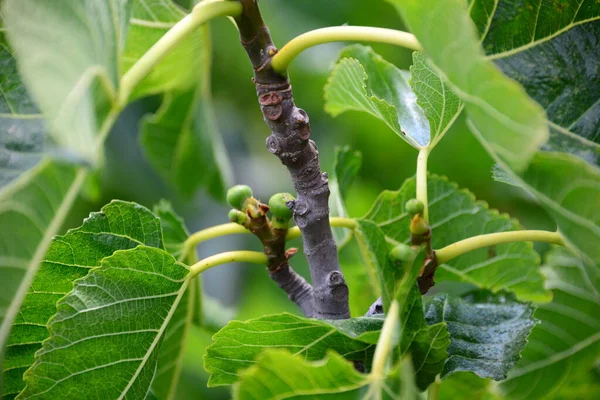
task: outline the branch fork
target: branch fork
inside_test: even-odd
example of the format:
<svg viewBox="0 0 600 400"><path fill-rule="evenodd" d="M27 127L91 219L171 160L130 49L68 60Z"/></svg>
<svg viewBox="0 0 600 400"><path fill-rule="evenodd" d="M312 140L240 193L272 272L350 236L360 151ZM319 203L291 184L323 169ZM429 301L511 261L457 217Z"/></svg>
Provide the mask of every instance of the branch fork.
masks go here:
<svg viewBox="0 0 600 400"><path fill-rule="evenodd" d="M286 74L275 71L271 64L273 57L278 52L262 19L256 0L239 0L242 5L242 12L236 19L240 34L240 40L248 55L254 69L254 82L260 107L265 121L272 132L266 141L267 149L279 158L289 171L298 197L291 206L296 224L302 232L304 252L309 264L313 287L314 317L324 319L345 319L350 317L348 302L348 289L341 271L337 254L337 247L331 231L328 205L329 191L327 174L320 170L317 146L310 138L311 131L308 114L295 105L289 80Z"/></svg>
<svg viewBox="0 0 600 400"><path fill-rule="evenodd" d="M307 317L312 317L314 313L313 296L313 290L303 277L296 273L290 265L288 260L297 253L297 248L286 249L287 228L282 229L274 227L267 217L269 206L262 203L253 197L249 197L244 203L243 218L237 221L260 240L263 246L263 251L267 259L267 269L271 278L276 282L278 286L288 294L289 299L295 303Z"/></svg>

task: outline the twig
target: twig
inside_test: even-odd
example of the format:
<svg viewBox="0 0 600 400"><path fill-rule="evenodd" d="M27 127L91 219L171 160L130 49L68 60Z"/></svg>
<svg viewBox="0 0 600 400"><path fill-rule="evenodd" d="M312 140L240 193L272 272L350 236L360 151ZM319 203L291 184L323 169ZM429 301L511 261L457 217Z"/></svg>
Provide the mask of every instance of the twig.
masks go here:
<svg viewBox="0 0 600 400"><path fill-rule="evenodd" d="M314 308L314 317L325 319L342 319L349 318L348 289L339 265L336 245L330 228L328 203L329 191L327 175L320 170L317 147L309 138L311 133L308 116L303 110L296 107L293 100L291 86L287 76L276 72L270 64L277 50L273 43L268 29L263 22L256 0L239 0L242 5L242 13L236 19L240 34L240 40L248 55L254 70L254 80L261 109L265 121L272 132L266 141L268 150L277 156L289 170L297 195L297 199L292 206L295 222L302 232L304 249L308 261L313 286Z"/></svg>

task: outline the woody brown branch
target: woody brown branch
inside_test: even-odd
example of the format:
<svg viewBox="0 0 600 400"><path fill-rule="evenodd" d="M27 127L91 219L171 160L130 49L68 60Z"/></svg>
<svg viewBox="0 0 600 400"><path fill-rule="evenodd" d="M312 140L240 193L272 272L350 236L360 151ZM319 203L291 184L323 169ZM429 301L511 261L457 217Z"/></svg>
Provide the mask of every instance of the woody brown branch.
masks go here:
<svg viewBox="0 0 600 400"><path fill-rule="evenodd" d="M269 209L267 205L261 203L254 198L250 198L246 204L246 218L243 225L262 242L263 251L267 257L267 269L271 278L276 282L278 286L288 294L289 299L295 303L307 317L313 317L314 313L313 291L311 285L307 283L305 279L294 271L289 263L289 259L296 253L296 249L290 249L286 250L286 239L287 229L278 229L273 227L266 214Z"/></svg>
<svg viewBox="0 0 600 400"><path fill-rule="evenodd" d="M254 81L263 117L271 132L266 142L268 150L277 156L288 169L297 194L297 200L291 204L295 221L302 233L305 255L309 264L313 289L314 313L315 318L334 319L342 319L349 318L348 289L341 271L337 254L337 248L330 228L328 203L329 191L327 175L320 170L317 147L310 138L311 132L308 115L294 104L291 86L288 77L275 71L271 66L271 61L277 50L273 43L268 29L262 19L256 0L239 0L243 7L242 13L236 20L239 29L241 42L246 51L254 69Z"/></svg>

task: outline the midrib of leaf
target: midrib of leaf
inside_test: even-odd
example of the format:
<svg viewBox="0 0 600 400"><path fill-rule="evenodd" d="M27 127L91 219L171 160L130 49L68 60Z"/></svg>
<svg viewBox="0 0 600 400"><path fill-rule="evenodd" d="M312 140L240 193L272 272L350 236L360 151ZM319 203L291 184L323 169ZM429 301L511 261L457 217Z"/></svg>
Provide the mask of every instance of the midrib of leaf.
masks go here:
<svg viewBox="0 0 600 400"><path fill-rule="evenodd" d="M71 291L72 287L71 280L84 277L91 269L100 265L101 259L93 259L100 254L94 254L90 257L84 257L85 261L72 254L73 261L62 262L54 246L68 248L73 252L80 248L73 245L82 239L91 247L96 237L103 244L107 238L106 242L112 250L110 254L119 249L146 245L162 247L162 241L157 236L159 221L144 208L128 202L113 201L99 213L92 213L81 228L69 231L66 235L57 237L53 241L40 265L46 266L36 274L30 285L29 291L23 302L25 309L21 308L20 318L14 323L9 339L10 343L7 347L21 348L19 358L7 354L6 361L11 367L5 370L6 376L5 394L17 394L23 389L24 384L18 372L31 366L35 351L41 349L41 344L48 336L47 322L56 310L55 304L57 300ZM66 277L59 277L52 281L56 286L50 286L48 279L54 267L71 267L71 274ZM22 329L32 325L43 328L23 335ZM102 223L103 217L107 218L109 227L104 227ZM119 229L116 233L110 232L110 225ZM100 244L99 250L106 252L106 248ZM38 285L43 286L42 291Z"/></svg>
<svg viewBox="0 0 600 400"><path fill-rule="evenodd" d="M508 379L500 385L500 392L511 398L540 398L549 396L572 377L584 370L587 366L591 367L600 348L600 334L597 316L600 311L600 295L597 289L589 279L584 263L566 249L557 247L549 253L548 262L543 268L548 278L546 286L554 291L554 302L538 306L542 323L535 328L529 340L530 342L523 355L524 359L509 375ZM543 378L550 376L552 380Z"/></svg>
<svg viewBox="0 0 600 400"><path fill-rule="evenodd" d="M106 73L104 66L100 65L92 65L87 68L80 76L71 89L65 98L55 118L58 120L62 119L66 111L72 103L76 104L81 102L82 98L86 95L86 91L91 85L95 78L99 78L103 88L110 99L114 101L117 97L117 92Z"/></svg>
<svg viewBox="0 0 600 400"><path fill-rule="evenodd" d="M140 363L140 365L130 380L127 386L124 390L122 394L118 399L122 400L141 372L143 368L147 362L150 356L156 347L159 343L172 317L175 312L178 305L190 282L190 278L187 278L179 291L178 295L164 321L157 333L156 337ZM173 390L174 388L170 389Z"/></svg>
<svg viewBox="0 0 600 400"><path fill-rule="evenodd" d="M181 336L179 352L174 362L174 371L167 397L166 400L174 399L176 394L177 387L180 379L184 356L184 346L191 328L195 310L194 306L196 297L199 290L199 286L192 283L190 286L188 283L189 291L187 301L188 301L186 318L182 320L184 325L184 330ZM154 378L153 382L156 381L157 377L163 374L171 368L171 365L162 365L158 364L158 369ZM169 331L167 331L163 340L164 342L168 338ZM173 329L178 327L173 326L171 327L166 327ZM188 279L190 282L194 278ZM186 293L184 289L182 293ZM173 308L176 310L177 306ZM199 279L198 277L194 279Z"/></svg>
<svg viewBox="0 0 600 400"><path fill-rule="evenodd" d="M545 42L550 40L571 29L579 25L594 21L600 19L600 16L582 20L577 22L573 22L565 27L557 31L550 35L538 40L534 40L525 45L517 47L508 51L505 51L487 56L488 59L493 60L504 58L521 52L534 47ZM586 1L584 0L581 1L580 6Z"/></svg>
<svg viewBox="0 0 600 400"><path fill-rule="evenodd" d="M25 375L27 386L18 398L29 398L38 397L52 391L60 384L76 376L118 364L134 362L139 364L120 391L119 396L113 397L120 400L125 398L151 359L157 363L159 359L158 345L162 342L174 315L193 277L189 276L189 268L178 262L163 250L152 247L139 246L131 249L117 251L111 256L104 258L100 267L96 267L86 276L77 280L74 285L74 290L59 302L59 312L48 323L50 335L43 343L43 347L36 353L36 361ZM68 349L77 344L93 339L142 333L153 333L153 338L144 349L143 356L122 358L117 354L111 359L89 368L82 368L73 372L68 370L68 361L64 366L68 373L56 380L56 372L49 371L48 377L55 382L40 392L40 382L44 382L47 370L36 371L45 364L54 364L52 358L47 358L53 352ZM85 313L105 313L95 315L100 326L114 317L100 310L127 303L136 304L153 299L170 298L175 297L158 328L137 330L122 330L91 335L81 334L77 340L70 340L68 335L64 337L59 334L64 330L71 331L69 324L78 323L68 321ZM115 289L104 289L103 284L106 274L110 270L130 271L136 274L153 274L168 283L154 282L148 286L150 291L136 296L135 287L125 288L123 293ZM93 292L87 291L89 287L96 287L102 290L107 302L98 299L86 306L87 300ZM177 290L162 293L161 284L179 284ZM85 388L85 382L78 382L70 389L76 392ZM102 389L98 383L91 385L91 390L98 395ZM144 265L146 259L155 268L146 270L137 266ZM76 305L74 311L68 310L72 305L82 301L85 306L79 310ZM157 374L156 367L153 372L153 379L148 382L148 391ZM115 276L108 275L107 283L115 283ZM88 352L94 350L83 347L79 351ZM113 297L116 291L121 298L117 300ZM117 275L118 279L124 279L123 275ZM57 347L66 339L66 344ZM133 317L130 310L128 318ZM57 389L64 392L65 388ZM163 267L170 268L163 271ZM94 277L95 272L100 275ZM67 314L62 313L67 309Z"/></svg>
<svg viewBox="0 0 600 400"><path fill-rule="evenodd" d="M589 106L586 110L582 112L580 116L567 127L566 129L570 130L571 129L588 113L595 107L599 104L600 104L600 96L599 98L596 102Z"/></svg>
<svg viewBox="0 0 600 400"><path fill-rule="evenodd" d="M135 0L141 5L142 5L151 18L150 20L146 19L130 17L130 22L131 24L153 28L162 29L169 29L175 25L176 21L172 21L168 22L162 20L155 15L151 7L147 4L146 0ZM163 7L167 7L181 18L183 18L186 14L183 10L177 7L170 1L160 1Z"/></svg>
<svg viewBox="0 0 600 400"><path fill-rule="evenodd" d="M491 26L493 16L495 13L497 9L498 4L500 0L494 0L494 5L492 10L488 17L488 20L485 28L484 31L481 36L480 41L481 42L483 42L488 33ZM471 10L473 5L474 5L477 0L472 0L472 1L468 10L468 13L471 14Z"/></svg>
<svg viewBox="0 0 600 400"><path fill-rule="evenodd" d="M172 1L164 0L155 0L153 3L159 4L166 9L167 7L171 11L177 14L181 17L185 16L185 12L174 4ZM143 6L154 22L158 22L162 21L157 17L152 10L152 7L149 6L147 0L137 0L138 3Z"/></svg>
<svg viewBox="0 0 600 400"><path fill-rule="evenodd" d="M429 121L430 129L433 125L434 119L437 125L435 134L429 133L430 138L426 148L433 149L441 139L442 139L461 113L464 107L464 103L457 98L455 94L448 90L441 76L420 52L415 52L413 55L413 64L410 69L411 75L410 85L417 98L417 103L423 110ZM442 100L442 106L440 111L434 102L439 99L424 93L417 87L417 83L425 86L430 90L436 93ZM454 114L447 123L444 123L448 104L451 100L458 101L459 105ZM432 85L438 83L441 88L441 92ZM431 112L435 113L435 118L430 116ZM424 107L424 103L428 105L428 108ZM425 74L421 71L426 70Z"/></svg>
<svg viewBox="0 0 600 400"><path fill-rule="evenodd" d="M564 207L557 203L557 199L553 199L546 194L534 188L523 178L511 172L510 177L523 188L534 195L542 204L546 208L561 216L565 217L570 223L573 223L593 234L595 238L600 238L600 227L590 220ZM581 244L574 243L570 236L561 231L561 223L559 222L558 230L569 247L576 250L589 264L598 268L597 263L600 262L600 256L594 257L588 253L590 247L586 250L581 247ZM581 168L586 169L591 173L600 176L600 171L595 167L587 164L582 160L576 159L582 163ZM563 193L575 187L582 186L578 180L573 180L568 188L562 188ZM495 159L506 172L511 170L499 160ZM600 185L599 181L585 180L594 187ZM469 124L470 129L477 134L478 130L471 124ZM567 154L559 153L567 157L573 157ZM587 270L582 272L587 276ZM553 179L553 177L549 177L546 179Z"/></svg>
<svg viewBox="0 0 600 400"><path fill-rule="evenodd" d="M284 314L268 316L244 322L232 321L215 335L213 344L208 347L204 357L205 367L211 374L208 386L213 386L236 383L242 369L255 365L258 354L266 348L276 348L285 349L297 356L303 355L307 360L320 360L328 350L335 350L344 357L370 363L373 349L376 341L375 333L381 326L371 323L364 325L364 319L360 321L356 319L350 321L351 327L334 326L322 321L302 318L285 313Z"/></svg>
<svg viewBox="0 0 600 400"><path fill-rule="evenodd" d="M552 128L569 137L580 142L582 144L589 147L594 149L598 152L600 152L600 144L593 142L588 139L574 133L570 129L574 124L566 128L559 125L551 121L548 121L549 126ZM599 99L592 107L600 102L600 97ZM584 115L582 114L580 118Z"/></svg>
<svg viewBox="0 0 600 400"><path fill-rule="evenodd" d="M582 341L580 341L566 350L558 353L554 353L553 355L543 360L532 363L520 368L517 368L511 371L510 378L516 378L530 372L544 368L569 357L600 341L600 331L594 335L589 337Z"/></svg>
<svg viewBox="0 0 600 400"><path fill-rule="evenodd" d="M50 243L52 238L57 232L62 225L85 180L87 173L86 168L79 168L76 173L75 178L51 221L27 266L27 271L9 308L3 319L0 329L0 349L4 347L4 344L10 332L11 327L21 305L23 299L26 294ZM45 161L23 175L16 183L1 194L4 195L16 190L20 187L25 186L30 178L49 164L49 161Z"/></svg>
<svg viewBox="0 0 600 400"><path fill-rule="evenodd" d="M542 6L545 0L539 0L536 9L536 18L533 31L529 42L511 49L492 54L487 57L490 59L498 59L507 57L529 49L545 42L549 41L563 33L579 25L594 21L600 19L600 15L591 17L580 21L575 21L580 13L582 7L586 0L573 0L578 2L577 9L573 14L571 21L564 26L541 38L535 39L537 32L537 28L539 24L539 19ZM483 42L487 36L498 8L499 3L506 0L493 0L493 6L491 11L487 15L487 20L484 28L479 41ZM481 0L471 0L466 12L471 16L475 4ZM523 10L526 6L525 1L522 6ZM561 10L555 10L555 13L561 12Z"/></svg>

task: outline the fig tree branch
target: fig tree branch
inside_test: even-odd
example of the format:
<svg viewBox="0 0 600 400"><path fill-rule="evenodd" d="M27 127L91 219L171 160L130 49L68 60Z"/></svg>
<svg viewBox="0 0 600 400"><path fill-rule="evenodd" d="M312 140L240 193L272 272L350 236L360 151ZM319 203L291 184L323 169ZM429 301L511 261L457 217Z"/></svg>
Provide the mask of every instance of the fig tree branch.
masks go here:
<svg viewBox="0 0 600 400"><path fill-rule="evenodd" d="M288 169L298 198L291 204L296 224L302 233L305 255L308 261L313 288L314 306L314 317L325 319L342 319L349 318L348 291L339 263L336 244L333 237L329 221L328 199L330 194L327 176L320 168L317 147L310 138L311 132L308 115L295 105L289 80L285 71L275 71L271 64L273 57L278 52L262 19L257 0L239 0L242 6L242 13L235 18L239 31L241 42L247 53L254 70L254 81L261 110L265 121L271 132L267 140L267 147L270 152L276 155Z"/></svg>

